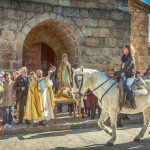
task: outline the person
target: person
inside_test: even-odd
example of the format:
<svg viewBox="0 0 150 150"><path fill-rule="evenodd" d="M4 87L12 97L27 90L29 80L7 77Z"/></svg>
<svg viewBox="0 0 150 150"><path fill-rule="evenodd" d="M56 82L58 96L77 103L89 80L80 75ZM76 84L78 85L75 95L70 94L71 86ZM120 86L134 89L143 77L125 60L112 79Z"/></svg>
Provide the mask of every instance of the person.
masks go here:
<svg viewBox="0 0 150 150"><path fill-rule="evenodd" d="M19 72L17 71L13 71L12 76L12 80L15 81L19 75Z"/></svg>
<svg viewBox="0 0 150 150"><path fill-rule="evenodd" d="M31 80L29 88L29 92L28 94L26 110L25 115L25 119L29 120L34 122L34 126L33 124L34 127L40 126L38 125L44 126L46 125L46 121L51 120L49 119L54 119L54 115L53 111L54 107L54 98L52 88L52 83L48 77L43 78L42 75L42 70L38 69L37 71L36 69L36 77Z"/></svg>
<svg viewBox="0 0 150 150"><path fill-rule="evenodd" d="M2 100L2 95L4 91L3 87L4 77L4 72L2 70L0 73L0 100Z"/></svg>
<svg viewBox="0 0 150 150"><path fill-rule="evenodd" d="M28 92L29 84L29 80L27 76L27 68L25 67L23 67L19 70L20 76L17 77L15 81L14 87L16 91L16 94L17 102L19 106L19 120L17 124L22 124L23 122L24 112L26 104ZM28 124L29 124L29 121L27 120L24 121Z"/></svg>
<svg viewBox="0 0 150 150"><path fill-rule="evenodd" d="M119 71L115 71L114 74L114 76L118 76L122 75L124 79L124 88L127 94L127 97L131 104L134 110L136 107L135 100L133 90L132 92L131 86L135 80L135 75L136 71L134 70L136 70L135 65L134 50L133 46L130 44L126 44L124 47L123 51L123 55L121 60L122 62L121 69Z"/></svg>
<svg viewBox="0 0 150 150"><path fill-rule="evenodd" d="M11 76L10 73L5 73L4 76L5 82L4 80L3 86L4 90L2 98L2 115L3 123L5 126L3 127L12 127L13 116L14 112L14 108L15 94L14 85L14 81L11 80Z"/></svg>
<svg viewBox="0 0 150 150"><path fill-rule="evenodd" d="M69 88L71 92L72 73L72 69L70 63L68 62L68 58L67 54L64 54L62 57L62 58L61 62L59 66L57 78L58 78L58 83L59 87L58 92L66 88ZM73 105L72 104L68 104L69 115L72 115L73 107ZM62 112L62 104L59 104L57 107L59 112Z"/></svg>
<svg viewBox="0 0 150 150"><path fill-rule="evenodd" d="M55 75L56 71L56 67L54 65L53 66L51 62L50 64L50 69L49 72L51 81L52 79L53 85L53 91L56 92L57 85L56 82Z"/></svg>
<svg viewBox="0 0 150 150"><path fill-rule="evenodd" d="M33 78L34 79L36 76L36 75L34 71L30 71L28 78L29 76L29 82L31 82Z"/></svg>
<svg viewBox="0 0 150 150"><path fill-rule="evenodd" d="M144 79L150 79L150 68L148 68L146 72L144 74Z"/></svg>

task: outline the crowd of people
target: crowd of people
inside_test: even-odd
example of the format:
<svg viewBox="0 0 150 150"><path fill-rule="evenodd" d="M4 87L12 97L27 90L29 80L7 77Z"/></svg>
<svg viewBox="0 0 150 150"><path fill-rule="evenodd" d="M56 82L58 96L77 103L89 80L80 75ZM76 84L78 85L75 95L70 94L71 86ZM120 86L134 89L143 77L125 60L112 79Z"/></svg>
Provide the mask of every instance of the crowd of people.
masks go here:
<svg viewBox="0 0 150 150"><path fill-rule="evenodd" d="M11 73L2 71L0 73L0 103L2 115L2 119L4 127L8 127L8 128L12 127L12 124L14 116L14 109L18 109L18 120L17 124L22 124L25 120L25 123L30 124L32 120L35 126L41 125L45 126L47 124L44 122L55 117L52 111L54 107L54 97L53 93L60 91L66 87L71 91L72 74L72 70L71 66L68 61L66 53L64 54L58 69L58 71L54 65L50 64L50 68L47 76L53 83L46 87L49 94L45 93L45 95L49 95L49 99L48 97L45 98L51 101L51 104L47 103L49 102L43 98L43 102L41 101L41 97L37 96L44 94L44 90L42 91L44 87L44 83L41 82L44 80L42 70L38 69L37 68L36 72L32 71L29 72L26 67L22 67L19 71L15 71ZM98 106L98 99L91 91L91 95L84 97L84 108L81 110L83 118L85 113L93 119L96 115L97 108L100 116L100 109ZM150 68L144 73L143 78L146 79L150 79ZM62 112L62 104L58 104L57 108L59 112ZM72 106L73 105L69 104L67 109L72 111ZM140 72L137 72L136 76L142 76ZM44 109L44 115L39 113ZM127 115L125 119L128 119ZM71 115L71 111L69 114ZM57 71L57 76L56 74Z"/></svg>
<svg viewBox="0 0 150 150"><path fill-rule="evenodd" d="M53 119L54 115L52 111L54 106L54 97L53 92L55 92L57 88L56 80L55 77L56 67L51 64L50 63L50 68L48 74L48 76L44 77L43 78L43 74L42 70L38 69L37 68L36 72L32 71L29 72L26 67L23 67L17 71L12 72L12 73L0 71L0 103L2 115L2 124L6 127L12 127L13 118L15 117L14 110L18 110L18 117L17 115L18 120L17 124L21 124L25 122L25 123L30 124L32 120L34 124L34 126L41 125L46 125L45 120ZM46 81L52 81L52 83L51 83L47 83L46 86L41 82L47 77L50 79ZM46 91L45 89L46 87L48 89ZM50 99L51 103L50 105L49 101ZM49 84L49 87L47 87L48 84ZM47 93L43 92L47 91ZM46 97L45 95L41 94L46 94ZM43 87L44 89L42 92Z"/></svg>

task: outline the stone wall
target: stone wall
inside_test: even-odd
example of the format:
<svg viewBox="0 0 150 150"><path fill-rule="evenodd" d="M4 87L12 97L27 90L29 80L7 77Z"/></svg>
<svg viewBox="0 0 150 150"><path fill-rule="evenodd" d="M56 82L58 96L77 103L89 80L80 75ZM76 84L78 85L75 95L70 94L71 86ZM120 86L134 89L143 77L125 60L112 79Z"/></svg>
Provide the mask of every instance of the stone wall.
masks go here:
<svg viewBox="0 0 150 150"><path fill-rule="evenodd" d="M73 44L65 51L68 53L70 62L74 65L83 65L84 67L100 69L100 70L107 71L116 66L120 63L120 57L122 50L123 45L130 42L130 38L132 32L131 31L131 16L128 10L128 0L88 0L88 2L85 0L61 0L43 1L43 3L38 0L4 0L0 4L0 69L11 70L17 69L22 66L22 55L24 43L28 34L31 33L32 29L38 26L43 22L47 21L53 22L56 28L55 24L59 23L63 24L65 28L69 30L68 35L69 36L65 36L66 32L58 37L73 38ZM63 41L62 48L64 43L66 44L69 39ZM60 32L64 30L63 28L59 28ZM131 41L134 41L133 37ZM49 39L49 45L51 42Z"/></svg>
<svg viewBox="0 0 150 150"><path fill-rule="evenodd" d="M150 64L148 60L149 55L148 50L148 19L149 7L145 5L140 3L136 3L130 0L129 3L129 9L132 17L131 18L131 26L132 30L131 35L131 42L133 45L135 49L136 59L137 70L142 71L146 70Z"/></svg>

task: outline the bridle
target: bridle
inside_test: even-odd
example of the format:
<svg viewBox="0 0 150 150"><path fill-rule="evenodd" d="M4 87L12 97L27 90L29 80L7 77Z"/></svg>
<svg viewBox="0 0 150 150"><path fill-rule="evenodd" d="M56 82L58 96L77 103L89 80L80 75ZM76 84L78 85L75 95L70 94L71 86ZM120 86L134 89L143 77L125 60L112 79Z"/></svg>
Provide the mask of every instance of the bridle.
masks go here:
<svg viewBox="0 0 150 150"><path fill-rule="evenodd" d="M83 94L81 93L82 85L83 87L83 82L84 78L82 77L84 77L83 74L78 74L74 76L74 80L77 88L79 88L79 90L78 92L73 92L74 94L78 94L81 98L82 94L83 96L86 96L97 90L97 89L101 87L111 79L110 77L105 81L97 87L92 90L88 93L87 94ZM81 82L80 87L79 86L77 77L80 76L83 78L81 78Z"/></svg>
<svg viewBox="0 0 150 150"><path fill-rule="evenodd" d="M81 98L81 95L83 95L81 92L81 91L83 84L83 74L78 74L74 76L74 77L75 84L76 86L79 90L78 92L74 92L74 94L78 94ZM76 77L81 76L82 78L81 79L81 83L79 88L78 78Z"/></svg>
<svg viewBox="0 0 150 150"><path fill-rule="evenodd" d="M76 87L80 89L79 90L78 92L73 92L74 94L78 94L80 99L82 95L83 96L86 96L90 94L98 89L108 82L108 81L113 78L110 77L105 81L97 87L92 90L88 93L84 94L81 93L81 91L83 84L84 76L82 72L82 74L78 74L74 76L74 79ZM117 83L118 83L118 80L112 84L104 93L101 98L100 101L102 104L102 100L103 98L110 89ZM78 83L79 82L77 77L79 76L83 77L81 79L81 81L80 88Z"/></svg>

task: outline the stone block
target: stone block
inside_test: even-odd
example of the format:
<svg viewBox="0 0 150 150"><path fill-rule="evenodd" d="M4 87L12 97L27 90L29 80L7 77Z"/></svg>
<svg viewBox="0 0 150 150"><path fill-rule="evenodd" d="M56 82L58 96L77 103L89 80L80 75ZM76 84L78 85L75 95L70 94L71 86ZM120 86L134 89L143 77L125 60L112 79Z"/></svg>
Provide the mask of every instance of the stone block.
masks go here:
<svg viewBox="0 0 150 150"><path fill-rule="evenodd" d="M124 33L124 38L130 38L131 36L131 30L126 30Z"/></svg>
<svg viewBox="0 0 150 150"><path fill-rule="evenodd" d="M56 13L62 14L63 10L63 7L61 7L57 6L56 8L56 5L53 9L53 12Z"/></svg>
<svg viewBox="0 0 150 150"><path fill-rule="evenodd" d="M83 27L82 29L82 33L86 36L91 36L92 34L92 29L91 28Z"/></svg>
<svg viewBox="0 0 150 150"><path fill-rule="evenodd" d="M23 29L22 32L27 35L30 31L32 29L30 27L26 25Z"/></svg>
<svg viewBox="0 0 150 150"><path fill-rule="evenodd" d="M44 13L46 11L47 12L51 12L53 9L51 5L45 4L44 5Z"/></svg>
<svg viewBox="0 0 150 150"><path fill-rule="evenodd" d="M27 14L27 20L29 20L33 18L34 18L34 16L38 13L32 12L26 12ZM24 12L25 12L25 11L24 10Z"/></svg>
<svg viewBox="0 0 150 150"><path fill-rule="evenodd" d="M18 32L17 35L17 40L15 41L23 43L24 39L25 41L26 35L21 32Z"/></svg>
<svg viewBox="0 0 150 150"><path fill-rule="evenodd" d="M17 32L10 30L3 30L2 33L2 39L9 41L15 41L17 37Z"/></svg>
<svg viewBox="0 0 150 150"><path fill-rule="evenodd" d="M70 0L59 0L59 4L65 6L70 6Z"/></svg>
<svg viewBox="0 0 150 150"><path fill-rule="evenodd" d="M94 2L86 2L86 8L95 8L96 7L96 3Z"/></svg>
<svg viewBox="0 0 150 150"><path fill-rule="evenodd" d="M33 3L29 2L21 2L21 10L29 11L33 11L33 6L32 8Z"/></svg>
<svg viewBox="0 0 150 150"><path fill-rule="evenodd" d="M22 58L22 52L14 52L13 55L13 60L16 61L20 61Z"/></svg>
<svg viewBox="0 0 150 150"><path fill-rule="evenodd" d="M80 12L80 17L86 18L87 16L88 18L88 9L81 9Z"/></svg>
<svg viewBox="0 0 150 150"><path fill-rule="evenodd" d="M124 20L127 21L131 21L131 15L128 11L127 13L124 13Z"/></svg>
<svg viewBox="0 0 150 150"><path fill-rule="evenodd" d="M130 29L131 31L131 22L127 22L119 21L115 21L115 28L120 29L125 29L123 30Z"/></svg>
<svg viewBox="0 0 150 150"><path fill-rule="evenodd" d="M17 21L18 17L18 11L13 9L5 9L4 12L4 16L5 18L16 19Z"/></svg>
<svg viewBox="0 0 150 150"><path fill-rule="evenodd" d="M6 60L4 61L0 61L0 68L2 68L6 70L6 69L10 69L11 68L11 64L9 60L7 58L7 62Z"/></svg>
<svg viewBox="0 0 150 150"><path fill-rule="evenodd" d="M11 8L11 0L4 0L4 7L7 8Z"/></svg>
<svg viewBox="0 0 150 150"><path fill-rule="evenodd" d="M79 17L79 9L77 8L64 8L63 13L64 16L69 16L72 17L70 16Z"/></svg>
<svg viewBox="0 0 150 150"><path fill-rule="evenodd" d="M94 9L90 9L89 12L89 17L97 19L99 18L110 19L111 15L111 11L109 10L102 10Z"/></svg>
<svg viewBox="0 0 150 150"><path fill-rule="evenodd" d="M99 47L101 43L100 39L98 38L88 37L90 38L86 38L85 40L85 44L88 46L95 47Z"/></svg>
<svg viewBox="0 0 150 150"><path fill-rule="evenodd" d="M13 8L17 9L20 8L20 2L17 0L12 0L12 8Z"/></svg>
<svg viewBox="0 0 150 150"><path fill-rule="evenodd" d="M10 69L14 70L17 70L21 68L22 67L22 63L17 61L18 62L12 62L12 68Z"/></svg>
<svg viewBox="0 0 150 150"><path fill-rule="evenodd" d="M4 7L4 1L6 0L0 0L0 7Z"/></svg>
<svg viewBox="0 0 150 150"><path fill-rule="evenodd" d="M27 22L27 25L32 28L37 25L37 23L34 17L33 19ZM45 17L46 18L45 14L44 13L43 18Z"/></svg>
<svg viewBox="0 0 150 150"><path fill-rule="evenodd" d="M93 31L93 36L96 37L109 37L110 35L110 29L108 28L94 28Z"/></svg>
<svg viewBox="0 0 150 150"><path fill-rule="evenodd" d="M2 29L0 29L0 38L2 35Z"/></svg>
<svg viewBox="0 0 150 150"><path fill-rule="evenodd" d="M0 39L0 50L5 51L6 49L7 41L2 39Z"/></svg>
<svg viewBox="0 0 150 150"><path fill-rule="evenodd" d="M43 15L41 14L37 14L35 17L36 22L39 23L43 22L44 20Z"/></svg>
<svg viewBox="0 0 150 150"><path fill-rule="evenodd" d="M105 45L108 47L116 47L116 39L114 38L105 38Z"/></svg>
<svg viewBox="0 0 150 150"><path fill-rule="evenodd" d="M17 21L12 19L4 19L3 23L3 27L4 29L13 30L17 30Z"/></svg>
<svg viewBox="0 0 150 150"><path fill-rule="evenodd" d="M125 38L125 31L122 29L112 29L111 32L111 37L114 37L120 39L120 38L123 39Z"/></svg>
<svg viewBox="0 0 150 150"><path fill-rule="evenodd" d="M22 51L23 49L23 45L21 41L19 42L18 40L16 47L16 51Z"/></svg>
<svg viewBox="0 0 150 150"><path fill-rule="evenodd" d="M44 8L42 7L44 7L42 3L38 4L40 3L33 3L32 6L32 10L34 10L34 12L42 13Z"/></svg>
<svg viewBox="0 0 150 150"><path fill-rule="evenodd" d="M11 51L6 51L2 53L2 60L6 60L4 61L8 60L12 60L13 58L13 52Z"/></svg>
<svg viewBox="0 0 150 150"><path fill-rule="evenodd" d="M0 8L0 17L3 18L4 16L4 9L2 8Z"/></svg>
<svg viewBox="0 0 150 150"><path fill-rule="evenodd" d="M51 1L47 0L47 3L55 5L58 5L59 4L59 0L49 0Z"/></svg>
<svg viewBox="0 0 150 150"><path fill-rule="evenodd" d="M0 20L0 28L2 31L3 27L3 20L4 19Z"/></svg>
<svg viewBox="0 0 150 150"><path fill-rule="evenodd" d="M94 19L87 18L89 19L83 19L84 21L84 25L90 27L98 27L98 20Z"/></svg>
<svg viewBox="0 0 150 150"><path fill-rule="evenodd" d="M16 49L16 42L12 41L14 42L10 41L9 41L6 48L8 51L15 51Z"/></svg>
<svg viewBox="0 0 150 150"><path fill-rule="evenodd" d="M18 16L19 22L25 20L27 20L27 13L24 11L22 11L18 10ZM28 17L28 19L29 19L29 18Z"/></svg>
<svg viewBox="0 0 150 150"><path fill-rule="evenodd" d="M139 31L140 35L139 33L140 36L148 37L148 31L143 30Z"/></svg>
<svg viewBox="0 0 150 150"><path fill-rule="evenodd" d="M111 14L111 18L114 20L124 20L124 13L120 11L112 11Z"/></svg>

